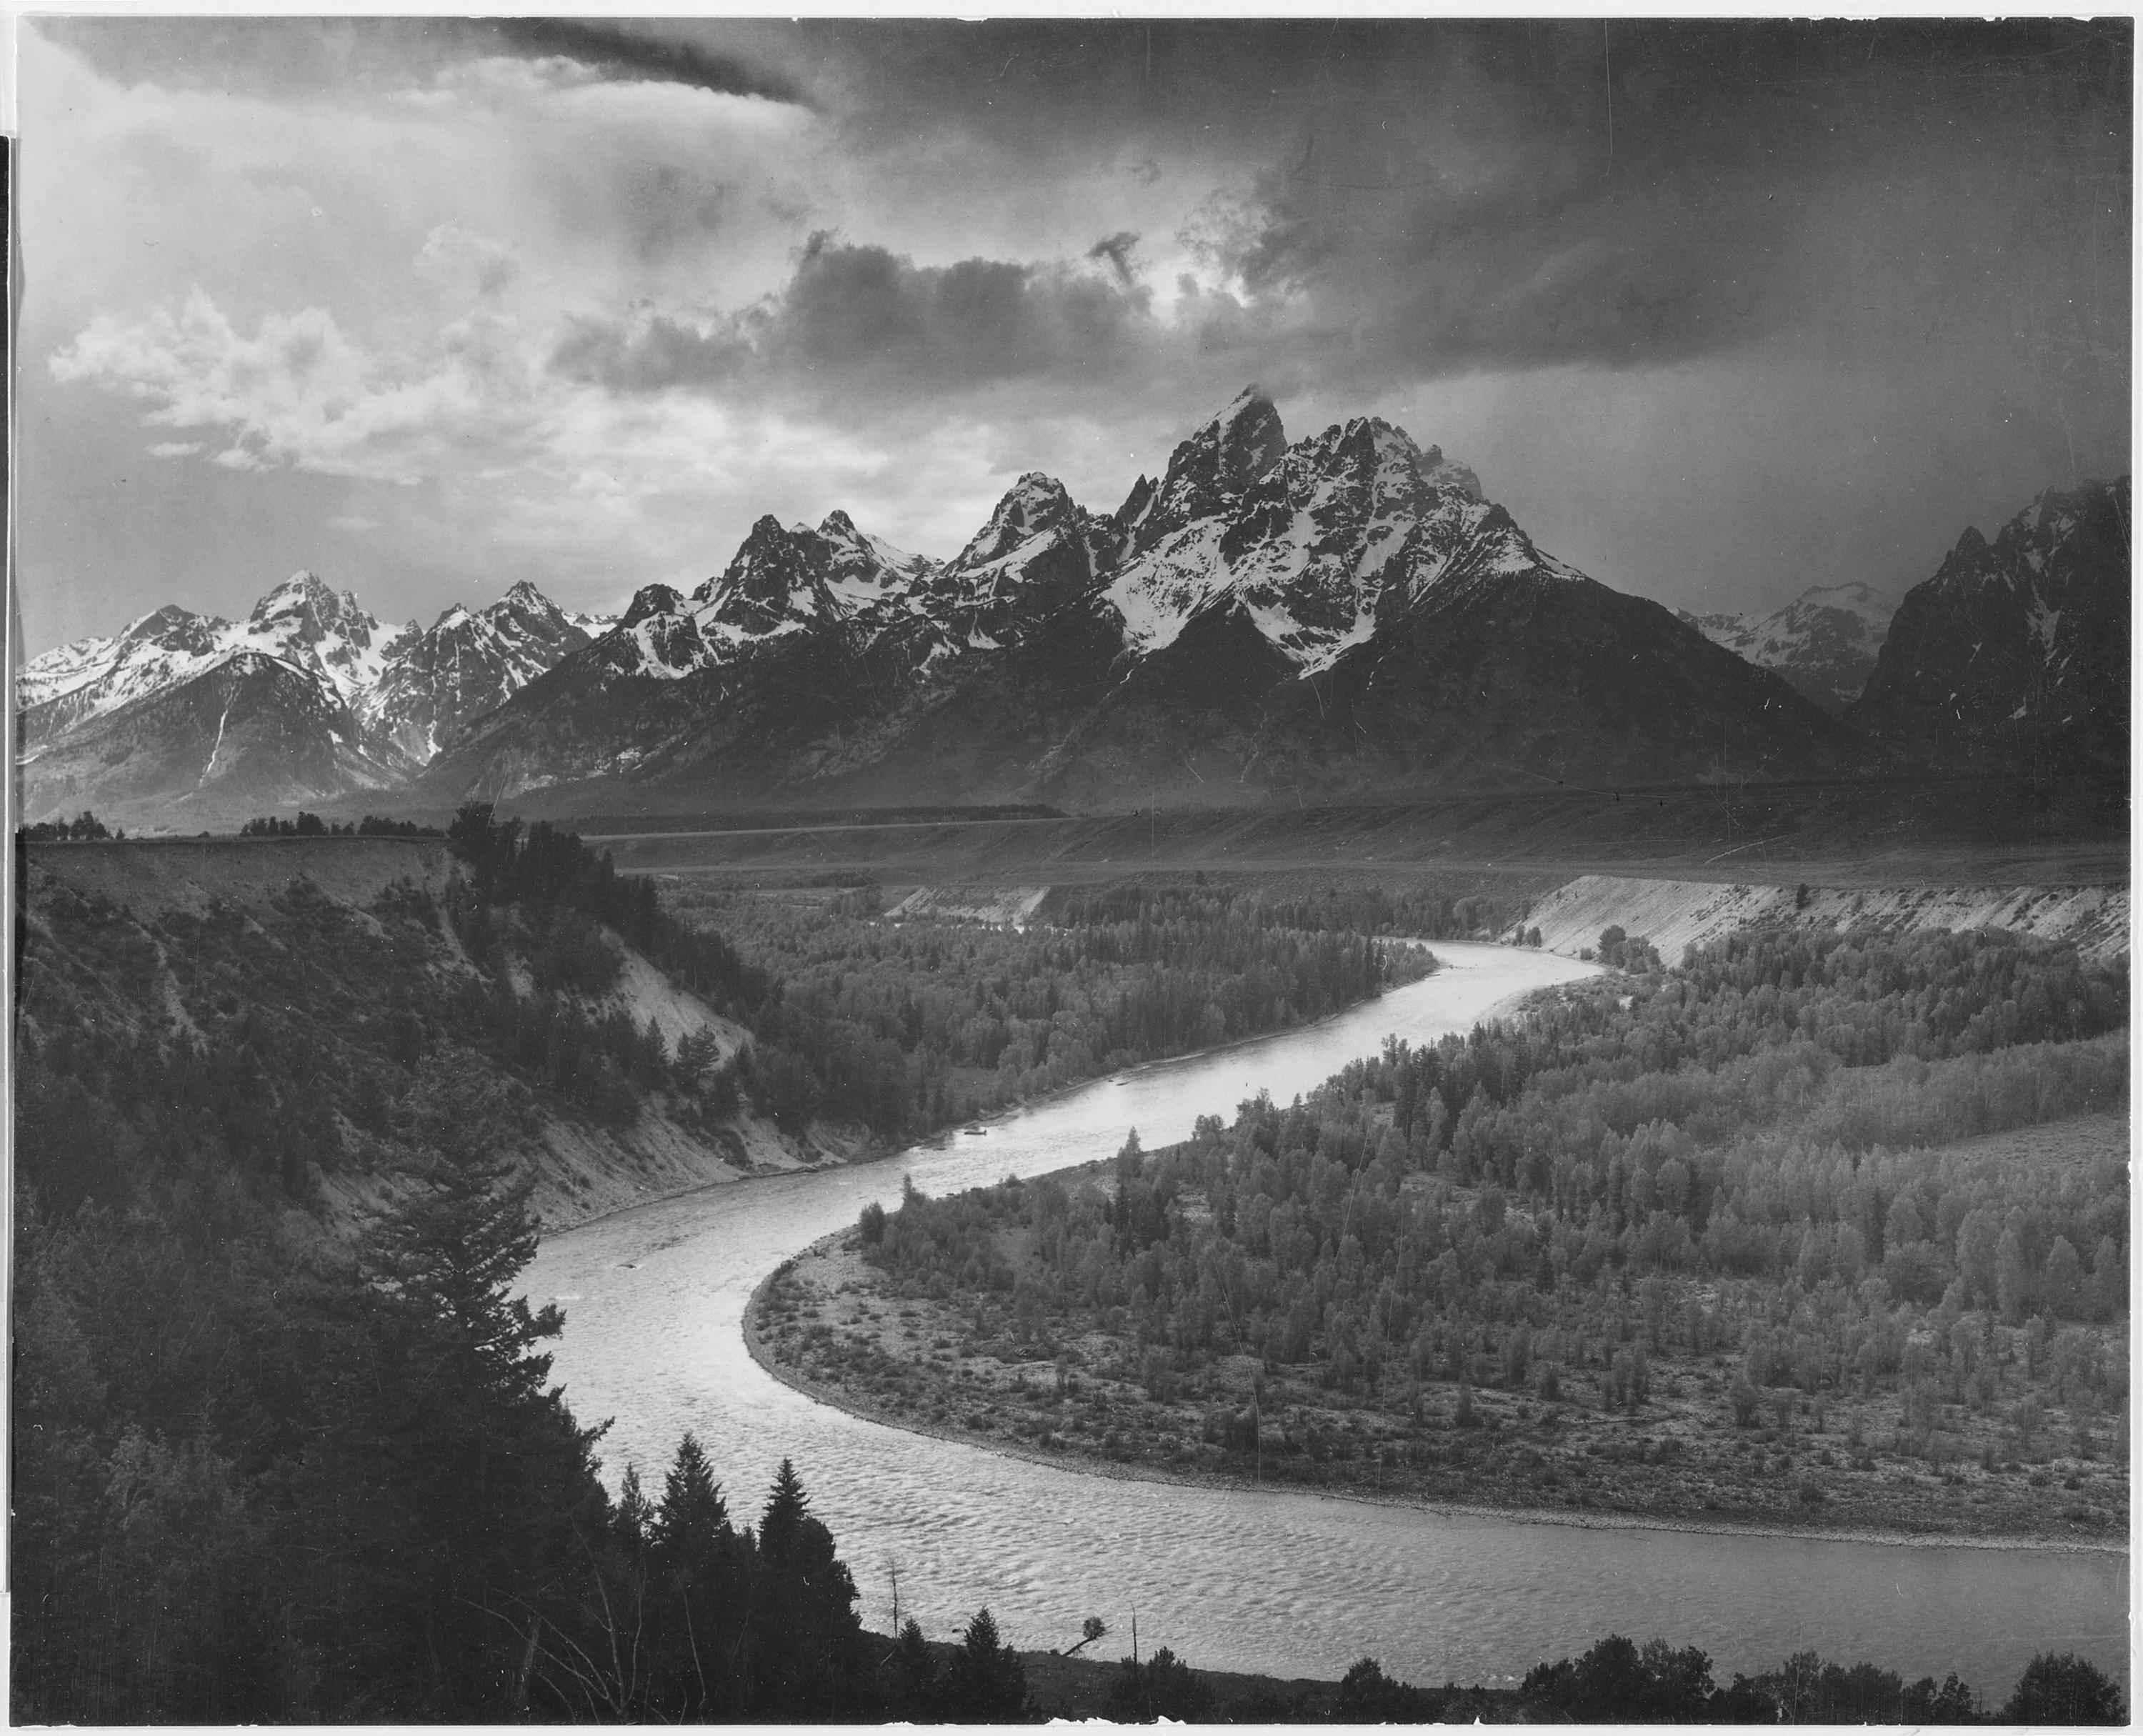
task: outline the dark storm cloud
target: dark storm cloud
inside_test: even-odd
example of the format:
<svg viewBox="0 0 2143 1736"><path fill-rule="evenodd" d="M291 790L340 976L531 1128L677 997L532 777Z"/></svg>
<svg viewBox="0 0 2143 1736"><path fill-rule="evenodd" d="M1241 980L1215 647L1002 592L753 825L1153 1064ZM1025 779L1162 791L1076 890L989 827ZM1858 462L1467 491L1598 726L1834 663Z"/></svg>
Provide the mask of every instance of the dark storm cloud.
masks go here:
<svg viewBox="0 0 2143 1736"><path fill-rule="evenodd" d="M558 17L532 17L500 21L488 27L512 51L530 57L566 57L612 79L681 84L725 94L762 97L790 104L804 101L801 87L784 75L676 37L657 36L590 20Z"/></svg>
<svg viewBox="0 0 2143 1736"><path fill-rule="evenodd" d="M1415 376L1576 362L1621 365L1672 361L1796 331L1831 347L1922 336L1951 319L2002 326L2021 302L2045 306L2047 275L2073 274L2096 334L2110 341L2126 327L2127 30L2066 26L1758 26L1627 23L1472 27L1410 103L1364 67L1349 102L1304 113L1293 151L1260 171L1248 199L1211 206L1185 236L1240 276L1252 297L1296 297L1336 364L1397 365ZM2099 284L2074 272L2089 226L2073 200L2089 187L2109 202L2096 240ZM2050 173L2071 191L2070 209L2047 200Z"/></svg>
<svg viewBox="0 0 2143 1736"><path fill-rule="evenodd" d="M1127 230L1117 232L1095 243L1085 256L1090 260L1106 260L1113 268L1121 283L1128 289L1136 283L1136 275L1131 265L1132 255L1141 237L1137 233Z"/></svg>
<svg viewBox="0 0 2143 1736"><path fill-rule="evenodd" d="M827 126L867 157L928 144L924 161L960 163L982 189L1103 171L1139 183L1203 175L1215 194L1180 236L1233 275L1244 318L1229 329L1273 352L1255 371L1362 385L1556 364L1646 367L1785 341L1848 364L1977 350L1988 369L2096 397L2101 423L2125 414L2128 317L2131 27L2126 21L1601 22L909 21L666 27L823 91ZM1175 362L1210 351L1214 326L1205 319L1175 330ZM1114 235L1087 255L1130 283Z"/></svg>
<svg viewBox="0 0 2143 1736"><path fill-rule="evenodd" d="M39 28L81 52L104 73L128 83L153 82L178 87L257 90L285 96L334 87L390 87L404 83L410 74L490 55L569 58L606 79L671 83L794 104L808 103L801 81L748 51L727 51L659 23L636 28L579 19L175 17L155 18L54 17L40 22Z"/></svg>
<svg viewBox="0 0 2143 1736"><path fill-rule="evenodd" d="M1058 265L1036 265L977 258L944 266L923 266L879 246L848 245L824 232L811 236L787 285L767 302L698 329L661 316L633 322L577 320L555 354L552 364L565 375L633 392L755 383L859 393L938 394L1019 379L1088 378L1118 370L1152 339L1146 294L1125 274L1107 278Z"/></svg>

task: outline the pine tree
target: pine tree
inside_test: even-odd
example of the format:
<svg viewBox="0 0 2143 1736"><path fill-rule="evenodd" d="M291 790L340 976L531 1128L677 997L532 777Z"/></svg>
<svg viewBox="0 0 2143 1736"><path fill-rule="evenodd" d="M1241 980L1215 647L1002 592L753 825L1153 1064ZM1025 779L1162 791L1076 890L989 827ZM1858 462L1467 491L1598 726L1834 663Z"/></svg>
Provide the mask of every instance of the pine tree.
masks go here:
<svg viewBox="0 0 2143 1736"><path fill-rule="evenodd" d="M1015 1652L1002 1644L997 1626L986 1607L978 1610L964 1631L959 1649L953 1656L946 1682L945 1714L954 1721L976 1723L1022 1721L1029 1714L1025 1669Z"/></svg>
<svg viewBox="0 0 2143 1736"><path fill-rule="evenodd" d="M630 1557L638 1557L651 1540L655 1518L654 1510L646 1499L636 1467L628 1464L613 1511L611 1533Z"/></svg>
<svg viewBox="0 0 2143 1736"><path fill-rule="evenodd" d="M369 1284L342 1336L325 1347L343 1364L332 1377L334 1402L304 1480L336 1529L323 1542L349 1562L338 1604L320 1616L334 1632L354 1713L427 1720L516 1714L543 1670L540 1639L571 1617L572 1584L611 1520L590 1451L602 1430L578 1427L548 1378L552 1358L536 1347L562 1329L556 1307L532 1311L514 1285L537 1241L527 1184L494 1154L439 1150L424 1184L374 1224L359 1249L359 1269Z"/></svg>
<svg viewBox="0 0 2143 1736"><path fill-rule="evenodd" d="M888 1709L894 1717L928 1722L934 1714L939 1673L918 1623L911 1616L902 1626L888 1663L892 1684L892 1704Z"/></svg>
<svg viewBox="0 0 2143 1736"><path fill-rule="evenodd" d="M809 1515L809 1500L790 1461L784 1457L779 1468L759 1527L759 1543L762 1555L776 1562L786 1560L794 1554L803 1521Z"/></svg>
<svg viewBox="0 0 2143 1736"><path fill-rule="evenodd" d="M681 1439L671 1469L666 1473L664 1493L650 1527L656 1542L665 1550L677 1553L689 1552L730 1532L726 1506L696 1436L688 1432Z"/></svg>

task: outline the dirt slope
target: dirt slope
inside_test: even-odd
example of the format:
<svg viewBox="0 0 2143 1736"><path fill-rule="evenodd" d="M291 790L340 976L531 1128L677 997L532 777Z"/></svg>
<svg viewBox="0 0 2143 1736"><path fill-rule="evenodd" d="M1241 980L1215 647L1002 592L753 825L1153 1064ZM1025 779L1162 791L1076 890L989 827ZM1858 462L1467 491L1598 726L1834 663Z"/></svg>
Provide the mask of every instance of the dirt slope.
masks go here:
<svg viewBox="0 0 2143 1736"><path fill-rule="evenodd" d="M1594 945L1602 929L1612 924L1650 939L1668 962L1678 958L1685 945L1700 944L1736 930L1759 927L1839 927L1868 923L1889 932L1996 927L2046 939L2071 941L2086 959L2106 959L2125 953L2129 948L2130 895L2126 886L1988 886L1807 887L1804 902L1797 886L1644 878L1596 874L1575 878L1536 903L1527 920L1540 928L1544 947L1565 952Z"/></svg>

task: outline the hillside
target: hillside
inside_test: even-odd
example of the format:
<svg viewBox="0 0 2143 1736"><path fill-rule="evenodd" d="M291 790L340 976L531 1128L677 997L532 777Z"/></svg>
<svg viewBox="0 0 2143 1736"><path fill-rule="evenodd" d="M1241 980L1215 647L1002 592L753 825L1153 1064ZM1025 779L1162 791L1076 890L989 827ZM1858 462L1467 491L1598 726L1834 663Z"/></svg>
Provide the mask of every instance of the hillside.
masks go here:
<svg viewBox="0 0 2143 1736"><path fill-rule="evenodd" d="M741 1027L610 935L597 944L616 957L616 977L601 988L540 987L547 937L509 934L495 963L478 964L448 914L454 864L438 841L352 838L30 846L27 853L21 1038L25 1055L18 1161L33 1181L116 1199L128 1191L127 1165L144 1159L136 1137L117 1131L87 1170L66 1125L78 1114L108 1118L116 1098L110 1071L199 1091L232 1154L262 1167L289 1204L310 1208L339 1229L394 1192L426 1104L471 1094L504 1106L510 1151L533 1180L532 1208L550 1229L683 1189L844 1160L864 1149L861 1133L818 1123L797 1133L681 1083L674 1063L685 1040L705 1031L720 1063L736 1055ZM500 1011L549 1027L533 1051L499 1040ZM558 1044L585 1051L581 1064L557 1064ZM646 1053L650 1025L661 1036L662 1057ZM82 1054L93 1031L100 1067Z"/></svg>
<svg viewBox="0 0 2143 1736"><path fill-rule="evenodd" d="M1589 875L1573 880L1534 903L1527 918L1552 949L1573 952L1590 945L1611 924L1650 939L1665 957L1679 958L1683 948L1745 929L1772 928L1872 930L1887 935L1928 931L1991 928L2073 946L2087 962L2107 962L2126 956L2130 944L2131 902L2127 886L1788 886Z"/></svg>

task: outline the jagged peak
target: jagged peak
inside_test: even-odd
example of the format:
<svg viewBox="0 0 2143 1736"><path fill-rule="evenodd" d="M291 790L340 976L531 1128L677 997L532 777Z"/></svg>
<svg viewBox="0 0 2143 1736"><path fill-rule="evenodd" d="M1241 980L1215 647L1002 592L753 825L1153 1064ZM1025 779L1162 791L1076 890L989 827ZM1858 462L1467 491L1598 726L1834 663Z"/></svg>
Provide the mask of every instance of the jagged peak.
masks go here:
<svg viewBox="0 0 2143 1736"><path fill-rule="evenodd" d="M1288 448L1284 426L1274 402L1258 385L1251 384L1222 410L1195 431L1175 449L1161 487L1165 493L1181 469L1200 463L1208 452L1214 455L1210 477L1229 493L1238 493L1269 472L1284 456Z"/></svg>
<svg viewBox="0 0 2143 1736"><path fill-rule="evenodd" d="M681 608L682 600L679 592L671 586L657 582L644 586L636 592L616 626L621 629L629 629L652 616L677 614Z"/></svg>
<svg viewBox="0 0 2143 1736"><path fill-rule="evenodd" d="M1205 427L1227 432L1246 422L1259 425L1269 420L1276 428L1280 422L1275 403L1260 384L1250 383L1225 408L1211 418Z"/></svg>
<svg viewBox="0 0 2143 1736"><path fill-rule="evenodd" d="M1034 471L1022 473L1002 498L999 507L1016 500L1034 500L1068 504L1071 499L1068 492L1059 480L1044 472Z"/></svg>
<svg viewBox="0 0 2143 1736"><path fill-rule="evenodd" d="M219 617L198 615L176 604L167 604L132 621L119 636L122 641L147 639L162 639L175 633L212 632L229 625Z"/></svg>
<svg viewBox="0 0 2143 1736"><path fill-rule="evenodd" d="M963 553L962 559L986 545L1002 553L1001 545L1007 534L1026 536L1052 528L1077 512L1077 507L1060 481L1041 472L1023 472L999 500L984 526Z"/></svg>
<svg viewBox="0 0 2143 1736"><path fill-rule="evenodd" d="M1423 448L1406 429L1378 416L1363 416L1334 424L1289 450L1319 462L1327 453L1337 457L1351 450L1368 453L1377 464L1395 463L1404 467L1432 487L1455 490L1476 504L1487 504L1477 476L1469 466L1447 457L1438 445Z"/></svg>
<svg viewBox="0 0 2143 1736"><path fill-rule="evenodd" d="M1133 527L1151 507L1156 493L1156 485L1144 472L1141 472L1124 501L1111 517L1111 522L1120 532Z"/></svg>
<svg viewBox="0 0 2143 1736"><path fill-rule="evenodd" d="M337 600L331 588L309 569L299 569L267 591L256 601L251 618L260 621L290 608L309 604L317 610L324 606L330 611Z"/></svg>

